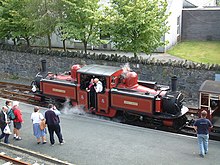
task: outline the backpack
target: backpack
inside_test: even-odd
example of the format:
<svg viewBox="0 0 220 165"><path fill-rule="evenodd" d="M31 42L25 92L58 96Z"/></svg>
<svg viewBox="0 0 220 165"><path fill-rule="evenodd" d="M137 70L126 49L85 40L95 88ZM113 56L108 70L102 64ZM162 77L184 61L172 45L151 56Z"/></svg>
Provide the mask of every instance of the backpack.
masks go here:
<svg viewBox="0 0 220 165"><path fill-rule="evenodd" d="M8 112L8 115L10 120L14 120L16 118L14 112L15 111L11 108Z"/></svg>

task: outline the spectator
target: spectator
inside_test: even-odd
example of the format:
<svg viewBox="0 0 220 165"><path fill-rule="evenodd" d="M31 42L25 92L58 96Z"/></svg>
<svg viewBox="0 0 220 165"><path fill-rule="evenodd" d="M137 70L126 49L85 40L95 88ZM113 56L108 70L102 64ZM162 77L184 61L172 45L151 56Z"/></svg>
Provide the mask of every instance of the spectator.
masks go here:
<svg viewBox="0 0 220 165"><path fill-rule="evenodd" d="M3 105L2 110L0 113L0 126L2 133L0 136L0 139L4 138L4 143L8 144L9 143L8 140L10 133L10 129L8 123L9 125L10 121L8 118L7 113L8 109L5 105L4 107ZM4 130L7 126L8 128L9 129L7 133L5 132L4 131Z"/></svg>
<svg viewBox="0 0 220 165"><path fill-rule="evenodd" d="M15 118L15 117L14 113L12 109L12 101L8 100L5 102L7 109L8 107L8 112L7 113L8 117L12 122Z"/></svg>
<svg viewBox="0 0 220 165"><path fill-rule="evenodd" d="M41 142L41 138L42 140L42 144L46 144L47 143L46 140L46 128L42 130L40 128L40 122L44 120L44 119L43 115L38 111L40 110L38 106L36 106L34 107L34 111L31 115L31 119L33 124L33 131L34 135L37 139L37 144L40 144Z"/></svg>
<svg viewBox="0 0 220 165"><path fill-rule="evenodd" d="M49 110L46 111L45 114L46 123L47 125L50 137L50 140L51 146L54 146L55 141L54 138L54 132L55 132L59 140L60 145L61 144L65 143L64 142L61 131L59 115L61 114L56 108L53 104L49 104Z"/></svg>
<svg viewBox="0 0 220 165"><path fill-rule="evenodd" d="M12 101L8 100L5 102L7 109L8 107L8 110L12 108Z"/></svg>
<svg viewBox="0 0 220 165"><path fill-rule="evenodd" d="M194 129L196 130L197 134L198 143L200 152L200 157L204 158L204 155L208 153L208 145L209 133L209 129L213 127L211 122L209 121L211 120L206 119L207 113L204 109L201 113L201 118L197 120L196 121L194 124Z"/></svg>
<svg viewBox="0 0 220 165"><path fill-rule="evenodd" d="M18 101L14 101L13 104L12 110L14 111L15 119L13 120L14 124L14 139L17 140L22 140L22 138L20 136L20 130L22 126L23 121L22 116L21 110L19 108L19 103Z"/></svg>

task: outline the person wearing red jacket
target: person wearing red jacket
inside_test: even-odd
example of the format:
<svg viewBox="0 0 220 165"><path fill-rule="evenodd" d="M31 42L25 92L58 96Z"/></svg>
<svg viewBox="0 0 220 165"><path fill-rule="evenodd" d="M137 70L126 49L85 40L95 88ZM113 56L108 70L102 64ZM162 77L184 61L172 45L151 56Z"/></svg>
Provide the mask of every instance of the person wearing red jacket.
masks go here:
<svg viewBox="0 0 220 165"><path fill-rule="evenodd" d="M18 101L14 101L13 104L12 110L13 110L15 117L14 121L13 119L14 127L14 139L17 140L22 140L22 138L20 136L20 130L22 126L23 121L22 116L21 110L19 108L19 103Z"/></svg>

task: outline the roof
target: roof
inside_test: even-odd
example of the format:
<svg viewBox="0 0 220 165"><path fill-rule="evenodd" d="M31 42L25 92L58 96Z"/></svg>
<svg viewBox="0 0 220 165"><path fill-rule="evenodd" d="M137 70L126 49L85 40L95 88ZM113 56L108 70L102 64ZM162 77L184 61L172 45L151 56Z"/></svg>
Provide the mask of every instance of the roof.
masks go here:
<svg viewBox="0 0 220 165"><path fill-rule="evenodd" d="M80 73L95 75L104 76L110 76L116 72L122 70L122 68L118 67L109 66L101 65L91 64L93 65L87 65L79 69L77 72Z"/></svg>
<svg viewBox="0 0 220 165"><path fill-rule="evenodd" d="M216 94L220 94L220 83L219 81L207 80L205 81L204 81L202 85L200 87L199 92L203 92Z"/></svg>
<svg viewBox="0 0 220 165"><path fill-rule="evenodd" d="M198 7L207 6L216 6L215 0L184 0L188 2L186 3L189 3L193 5Z"/></svg>
<svg viewBox="0 0 220 165"><path fill-rule="evenodd" d="M183 7L186 8L195 7L197 6L192 3L186 0L183 2Z"/></svg>
<svg viewBox="0 0 220 165"><path fill-rule="evenodd" d="M185 8L182 10L186 11L190 10L194 11L198 10L207 11L213 11L211 10L219 11L220 9L220 7L205 7L203 8Z"/></svg>

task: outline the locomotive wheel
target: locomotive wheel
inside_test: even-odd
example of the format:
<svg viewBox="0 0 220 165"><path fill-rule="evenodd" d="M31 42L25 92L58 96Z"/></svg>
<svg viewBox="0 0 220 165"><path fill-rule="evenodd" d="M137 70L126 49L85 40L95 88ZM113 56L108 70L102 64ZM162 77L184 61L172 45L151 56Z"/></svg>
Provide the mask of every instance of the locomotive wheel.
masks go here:
<svg viewBox="0 0 220 165"><path fill-rule="evenodd" d="M45 100L48 104L52 104L55 105L58 110L62 109L64 106L65 101L57 99L50 98L46 100Z"/></svg>
<svg viewBox="0 0 220 165"><path fill-rule="evenodd" d="M137 116L126 111L125 112L124 110L123 115L126 121L132 122L138 119L138 116Z"/></svg>
<svg viewBox="0 0 220 165"><path fill-rule="evenodd" d="M185 125L187 121L187 118L184 114L183 116L175 120L174 119L174 123L173 128L178 131L180 129Z"/></svg>
<svg viewBox="0 0 220 165"><path fill-rule="evenodd" d="M61 109L64 107L64 103L59 101L56 101L54 104L57 108L58 109L60 110Z"/></svg>

